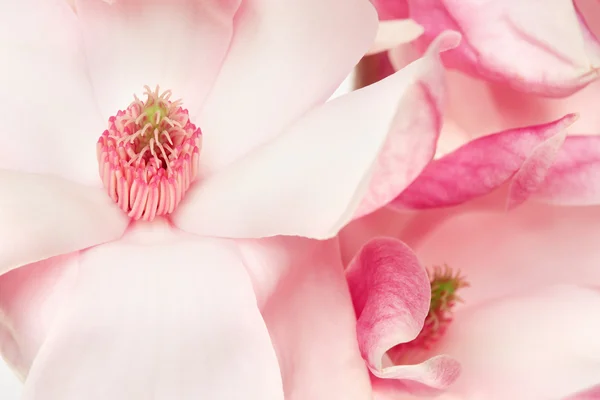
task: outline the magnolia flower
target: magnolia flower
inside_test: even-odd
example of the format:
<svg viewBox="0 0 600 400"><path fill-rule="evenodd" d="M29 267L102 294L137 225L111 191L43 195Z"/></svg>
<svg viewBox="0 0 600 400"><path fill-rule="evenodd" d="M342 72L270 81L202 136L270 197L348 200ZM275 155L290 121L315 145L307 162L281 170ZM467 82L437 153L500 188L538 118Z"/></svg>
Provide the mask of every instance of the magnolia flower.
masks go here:
<svg viewBox="0 0 600 400"><path fill-rule="evenodd" d="M391 203L398 208L425 208L459 204L482 194L509 181L514 181L507 200L509 206L516 206L531 194L550 202L564 204L582 204L583 191L590 205L600 200L600 186L592 184L590 165L596 164L600 150L600 120L593 101L599 94L600 82L593 82L577 92L561 99L543 97L539 94L523 92L534 88L535 84L522 77L531 76L550 76L565 65L554 62L537 63L535 50L522 50L528 57L512 57L503 61L509 70L521 70L520 61L528 60L529 70L523 69L518 77L507 74L486 75L479 66L461 71L447 69L445 73L448 90L448 103L443 115L442 130L436 151L436 161L429 165L421 178ZM534 41L528 36L514 36L510 29L498 30L502 34L492 37L482 35L481 40L501 40L507 43L502 49L509 49L512 41L520 41L514 47L546 44L541 49L558 51L567 33L575 34L575 25L580 33L569 39L569 43L577 43L576 37L588 44L597 40L587 29L598 33L600 9L587 2L578 7L569 1L552 3L553 7L569 7L579 22L573 26L571 19L548 19L547 25L535 25L540 37ZM425 31L421 42L445 26L438 17L442 15L450 15L455 8L452 2L444 2L444 7L434 2L437 8L429 9L429 14L420 11L421 1L400 2L392 0L375 2L379 6L380 18L416 18L431 15L423 24ZM377 81L401 68L420 54L419 45L407 44L396 46L388 55L380 54L366 58L361 64L359 73L361 85ZM476 26L486 23L488 16L501 11L504 16L496 21L517 21L527 7L534 7L538 2L522 2L517 5L508 3L499 9L483 2L478 7L490 7L489 12L473 13L468 21ZM544 125L570 114L577 113L562 122L572 124L571 135L553 135L551 129L542 134L522 130L523 126ZM554 164L547 177L545 172L536 179L523 181L522 170L539 167L537 160L544 159L544 165ZM462 57L458 48L447 52L446 65L457 66L451 61ZM559 23L564 24L566 29L560 37L552 26ZM569 90L560 94L569 93L586 85L571 85ZM460 25L463 36L469 38L469 34L464 31L469 25ZM536 16L553 8L544 7ZM568 80L556 80L556 84L565 84ZM461 146L460 152L448 155ZM588 22L583 25L582 12ZM552 94L550 90L538 92L544 94ZM462 45L475 43L463 40ZM495 52L494 56L502 57L502 53ZM538 68L545 68L540 74ZM541 171L549 171L545 166Z"/></svg>
<svg viewBox="0 0 600 400"><path fill-rule="evenodd" d="M535 0L498 2L474 0L374 0L382 19L410 18L424 27L424 33L417 43L421 48L431 41L441 32L447 29L458 30L463 36L463 40L457 48L445 55L447 64L473 75L496 81L524 91L547 95L560 96L570 94L597 79L600 60L600 43L590 27L586 18L590 19L600 12L598 7L584 15L582 8L593 9L593 5L571 0L560 0L547 3Z"/></svg>
<svg viewBox="0 0 600 400"><path fill-rule="evenodd" d="M290 3L271 0L155 0L77 0L73 9L62 0L25 0L6 4L0 16L3 102L0 189L0 347L3 357L25 381L24 399L233 399L367 399L371 394L369 375L357 345L350 297L346 289L336 242L282 237L278 235L331 239L351 219L371 213L398 196L430 162L434 154L444 93L438 53L459 43L456 33L443 34L422 58L379 84L324 103L373 42L377 27L376 14L367 0L310 0ZM345 305L341 314L324 313L331 304Z"/></svg>
<svg viewBox="0 0 600 400"><path fill-rule="evenodd" d="M585 207L544 205L530 200L508 214L502 208L503 197L498 192L456 208L400 213L388 208L352 223L341 233L342 253L348 265L347 275L358 317L357 333L361 350L374 367L383 366L379 378L402 377L400 382L388 379L374 379L375 399L412 399L426 389L447 389L438 398L442 400L509 399L522 400L553 399L580 400L597 398L600 385L600 349L596 339L600 333L600 325L594 316L600 311L600 270L597 265L600 255L597 244L600 216L599 205ZM427 277L425 266L435 273ZM595 172L600 173L600 166L597 162ZM432 267L446 265L447 270Z"/></svg>

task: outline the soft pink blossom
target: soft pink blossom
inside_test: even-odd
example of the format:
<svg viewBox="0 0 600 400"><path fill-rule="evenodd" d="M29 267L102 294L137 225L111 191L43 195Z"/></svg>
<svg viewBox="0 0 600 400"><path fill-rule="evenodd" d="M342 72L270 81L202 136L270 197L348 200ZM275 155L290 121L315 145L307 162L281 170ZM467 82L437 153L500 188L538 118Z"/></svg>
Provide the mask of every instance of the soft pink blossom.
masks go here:
<svg viewBox="0 0 600 400"><path fill-rule="evenodd" d="M437 398L441 400L512 399L518 400L547 399L596 399L600 383L600 348L596 339L600 331L600 325L594 316L600 311L600 270L597 265L600 255L597 244L600 216L599 205L579 206L560 206L546 205L529 200L516 209L506 212L503 207L505 195L500 191L455 208L399 213L388 207L352 223L341 232L342 253L349 268L347 274L358 318L357 333L362 354L374 363L369 365L374 375L373 386L377 400L412 399L433 389L444 390ZM459 292L464 302L455 306L453 319L446 332L432 349L407 352L402 362L390 363L393 346L412 341L422 327L429 300L422 281L426 278L424 267L444 264L460 272L470 285Z"/></svg>
<svg viewBox="0 0 600 400"><path fill-rule="evenodd" d="M392 203L398 208L426 208L434 205L455 205L486 193L503 184L511 185L512 190L508 192L507 207L515 206L532 194L549 202L564 204L595 204L600 198L600 186L594 176L598 163L600 120L594 103L599 94L600 82L593 82L585 87L573 86L571 91L580 90L563 98L550 98L542 96L551 92L526 93L533 87L530 82L523 86L521 77L488 75L481 73L472 74L468 69L455 70L456 65L446 59L446 80L448 87L447 107L443 111L443 126L436 150L436 161L428 166L424 174ZM374 82L402 67L421 54L420 45L415 43L396 46L386 54L378 54L364 60L359 74L361 83ZM576 2L574 12L585 17L587 24L577 27L583 31L600 32L600 3ZM528 1L520 3L508 2L501 7L488 2L478 4L490 12L502 11L506 17L504 21L531 15L526 9L542 3ZM406 12L391 9L392 2L375 2L385 23L393 22L392 18L415 17L423 2L411 0ZM542 67L549 73L557 66L551 62L539 63L530 50L525 57L512 57L511 68L518 68L520 60L529 60L531 73ZM522 127L545 126L550 128L559 120L564 124L570 123L567 137L548 136L553 129L541 129L536 136ZM555 36L555 30L539 31L539 42L554 47L562 45L562 37ZM568 33L574 30L567 19L548 19L547 24L531 25L540 28L552 28L555 23L564 23ZM436 20L438 8L431 8L422 15L430 15L429 24ZM494 39L510 40L510 30L502 30ZM482 18L472 18L473 24L478 25L486 19L484 10L479 10ZM426 23L424 37L445 26L441 23L428 31ZM455 6L454 2L434 2L440 6L444 4L449 12ZM574 7L571 1L552 3L557 7ZM461 30L463 37L462 44L469 43L468 34ZM456 59L458 53L454 49L446 53ZM528 169L536 178L523 177ZM583 38L594 39L595 35L589 34ZM577 116L564 119L569 113ZM458 151L454 150L468 143Z"/></svg>
<svg viewBox="0 0 600 400"><path fill-rule="evenodd" d="M363 400L372 394L368 371L357 346L354 317L335 240L319 241L278 235L330 239L353 218L376 210L399 195L420 174L435 154L444 96L442 68L438 53L458 44L457 34L445 33L433 43L425 56L383 82L324 103L372 44L377 30L376 14L367 0L310 0L292 3L268 0L168 0L76 1L73 9L62 0L25 0L6 4L0 18L3 114L0 153L0 348L2 355L25 381L24 399L233 399L349 399ZM128 105L145 84L158 85L180 96L203 137L199 176L174 214L151 222L131 222L101 188L95 147L109 117Z"/></svg>

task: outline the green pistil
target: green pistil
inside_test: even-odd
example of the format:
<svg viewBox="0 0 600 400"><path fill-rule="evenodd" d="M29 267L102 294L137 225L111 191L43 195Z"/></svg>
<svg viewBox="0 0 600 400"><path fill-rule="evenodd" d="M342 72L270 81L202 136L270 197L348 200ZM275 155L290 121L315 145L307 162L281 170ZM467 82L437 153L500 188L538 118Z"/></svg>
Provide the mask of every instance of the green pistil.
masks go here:
<svg viewBox="0 0 600 400"><path fill-rule="evenodd" d="M460 276L459 272L453 272L447 265L443 268L439 267L434 267L430 273L431 289L431 300L429 314L436 314L441 311L450 311L450 309L456 302L461 300L456 293L458 289L468 286L468 283Z"/></svg>
<svg viewBox="0 0 600 400"><path fill-rule="evenodd" d="M145 113L147 117L147 121L151 123L153 127L157 127L165 116L167 115L167 111L165 107L158 104L154 104L146 107ZM156 116L157 112L159 115L159 122L157 125L156 120Z"/></svg>

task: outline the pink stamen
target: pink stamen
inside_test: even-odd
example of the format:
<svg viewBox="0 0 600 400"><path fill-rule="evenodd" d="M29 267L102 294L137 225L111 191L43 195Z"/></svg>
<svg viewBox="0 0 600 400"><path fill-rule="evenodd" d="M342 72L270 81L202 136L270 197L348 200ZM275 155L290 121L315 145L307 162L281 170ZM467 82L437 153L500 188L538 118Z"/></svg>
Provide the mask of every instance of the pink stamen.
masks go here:
<svg viewBox="0 0 600 400"><path fill-rule="evenodd" d="M109 118L109 125L99 138L96 149L99 166L99 174L108 194L122 210L135 220L142 219L150 221L157 216L171 214L181 201L198 173L198 166L202 135L201 130L189 121L189 112L181 107L181 100L170 101L172 93L169 89L161 94L158 87L153 91L145 85L146 102L142 102L136 95L127 109Z"/></svg>

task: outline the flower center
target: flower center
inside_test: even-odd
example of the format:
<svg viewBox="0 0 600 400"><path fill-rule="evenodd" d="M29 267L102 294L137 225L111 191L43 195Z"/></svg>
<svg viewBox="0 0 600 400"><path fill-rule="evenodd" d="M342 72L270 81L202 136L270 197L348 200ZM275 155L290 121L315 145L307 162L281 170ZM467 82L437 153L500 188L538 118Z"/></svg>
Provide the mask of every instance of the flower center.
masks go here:
<svg viewBox="0 0 600 400"><path fill-rule="evenodd" d="M457 294L458 290L469 286L464 277L460 275L460 271L454 271L446 265L443 267L436 266L428 270L431 286L431 298L429 311L422 328L418 336L410 342L401 344L390 350L390 356L394 362L404 359L407 352L414 350L430 350L439 340L444 335L453 319L452 311L457 302L463 301Z"/></svg>
<svg viewBox="0 0 600 400"><path fill-rule="evenodd" d="M171 214L180 202L198 173L198 164L201 145L201 130L190 122L188 110L182 109L180 100L174 101L169 100L172 94L170 90L160 93L158 85L154 91L145 85L146 101L141 101L134 94L134 101L124 110L109 118L109 125L98 140L97 149L100 176L109 195L131 218L151 221L157 216Z"/></svg>

